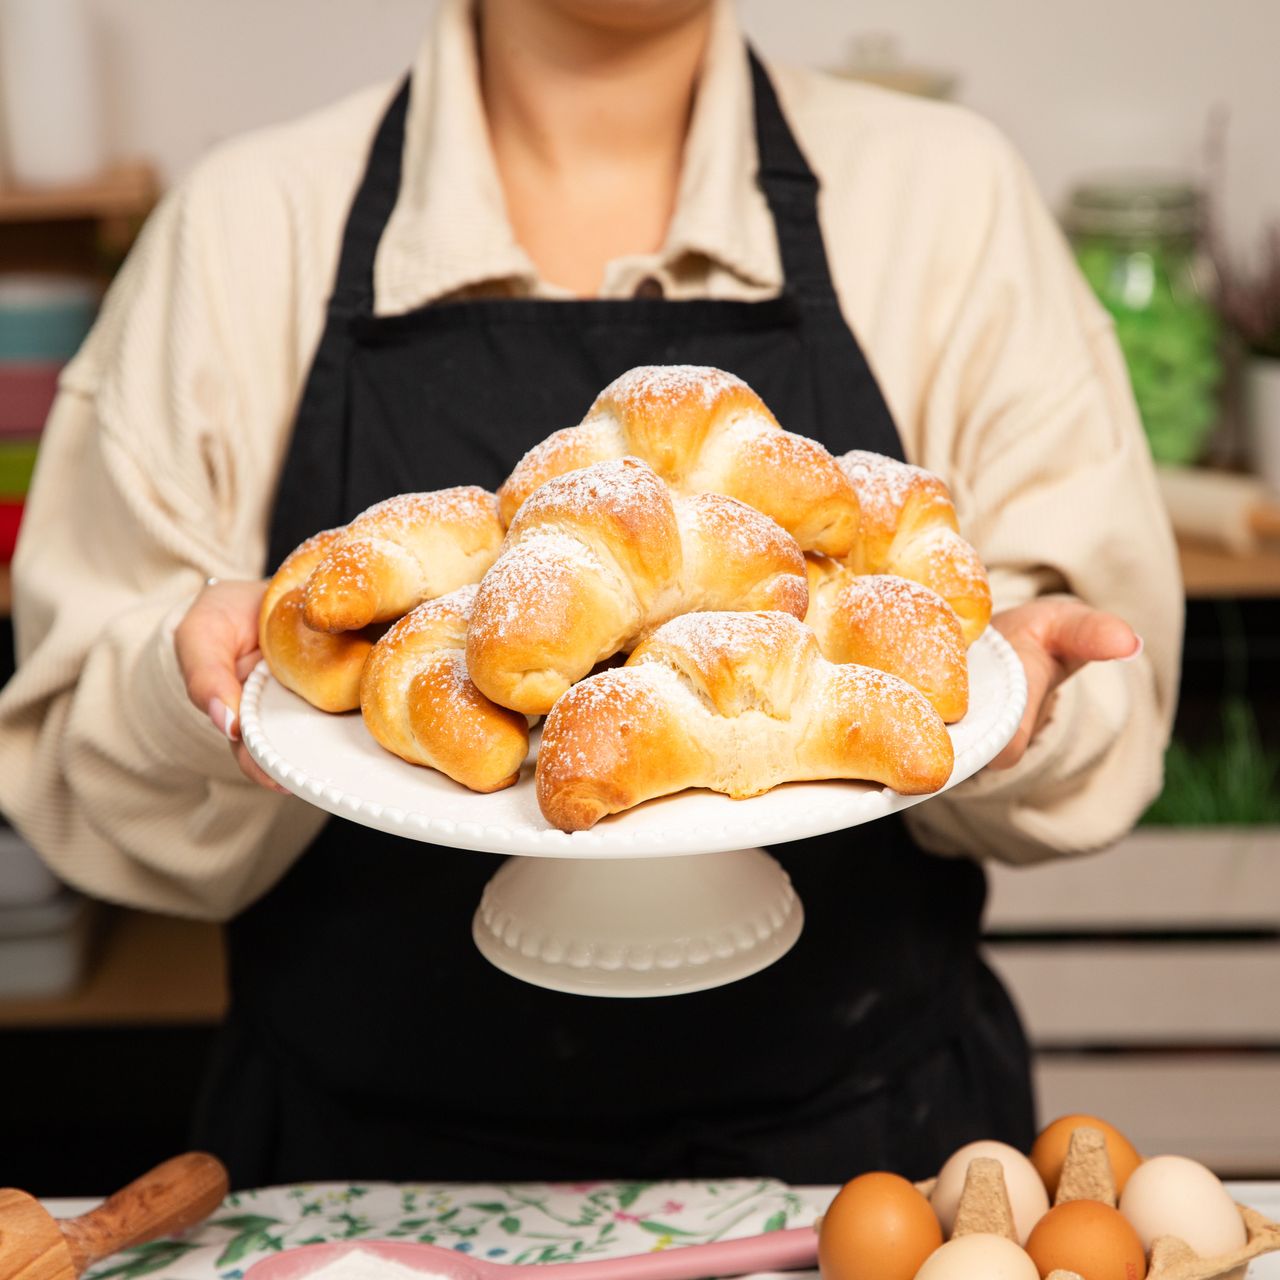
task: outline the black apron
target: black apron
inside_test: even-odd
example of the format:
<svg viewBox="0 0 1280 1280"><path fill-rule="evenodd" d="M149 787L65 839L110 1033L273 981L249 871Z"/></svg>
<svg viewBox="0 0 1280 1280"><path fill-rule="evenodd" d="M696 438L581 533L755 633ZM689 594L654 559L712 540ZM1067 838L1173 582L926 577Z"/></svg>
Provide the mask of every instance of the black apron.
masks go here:
<svg viewBox="0 0 1280 1280"><path fill-rule="evenodd" d="M774 849L806 906L805 932L788 956L756 976L709 992L645 1000L614 1000L550 993L491 968L471 942L471 917L500 857L414 843L333 818L278 886L228 926L231 1002L198 1122L198 1140L227 1159L237 1185L320 1179L485 1180L770 1175L801 1183L839 1182L868 1167L928 1175L955 1146L980 1136L1028 1145L1033 1129L1026 1046L1013 1007L976 952L986 882L976 863L925 855L897 817ZM435 304L398 317L373 316L374 254L399 190L408 83L383 117L347 226L326 328L303 395L271 522L270 567L306 537L394 493L468 483L497 487L529 446L580 418L603 386L634 365L675 362L714 365L745 377L788 429L819 439L835 454L857 447L903 457L894 421L835 297L817 217L817 182L795 143L764 69L751 55L760 182L774 220L786 282L780 297L762 302L476 300Z"/></svg>

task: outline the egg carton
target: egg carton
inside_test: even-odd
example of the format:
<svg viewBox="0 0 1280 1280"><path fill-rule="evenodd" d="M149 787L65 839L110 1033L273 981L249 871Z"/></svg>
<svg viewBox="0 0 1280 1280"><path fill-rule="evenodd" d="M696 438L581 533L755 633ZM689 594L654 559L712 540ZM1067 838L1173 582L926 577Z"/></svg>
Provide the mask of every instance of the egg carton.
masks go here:
<svg viewBox="0 0 1280 1280"><path fill-rule="evenodd" d="M1242 1280L1250 1262L1263 1254L1280 1249L1280 1225L1251 1208L1237 1205L1247 1232L1247 1243L1238 1250L1212 1258L1199 1257L1183 1240L1170 1235L1155 1239L1150 1255L1147 1280ZM951 1237L977 1233L997 1234L1019 1243L1000 1161L977 1157L969 1165ZM1055 1205L1088 1198L1116 1208L1119 1199L1102 1132L1090 1127L1080 1127L1072 1135L1054 1201ZM1076 1272L1055 1269L1045 1280L1083 1280ZM930 1195L937 1179L917 1184L922 1193Z"/></svg>

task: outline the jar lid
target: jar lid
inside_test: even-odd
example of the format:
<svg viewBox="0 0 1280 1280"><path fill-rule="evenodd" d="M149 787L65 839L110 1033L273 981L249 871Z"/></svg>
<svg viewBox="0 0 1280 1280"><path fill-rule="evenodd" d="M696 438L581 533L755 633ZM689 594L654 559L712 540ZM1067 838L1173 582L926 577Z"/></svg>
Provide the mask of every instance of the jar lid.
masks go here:
<svg viewBox="0 0 1280 1280"><path fill-rule="evenodd" d="M1187 178L1138 174L1122 174L1088 180L1075 187L1070 196L1065 216L1066 229L1073 234L1095 234L1113 236L1195 236L1201 228L1203 208L1202 192Z"/></svg>

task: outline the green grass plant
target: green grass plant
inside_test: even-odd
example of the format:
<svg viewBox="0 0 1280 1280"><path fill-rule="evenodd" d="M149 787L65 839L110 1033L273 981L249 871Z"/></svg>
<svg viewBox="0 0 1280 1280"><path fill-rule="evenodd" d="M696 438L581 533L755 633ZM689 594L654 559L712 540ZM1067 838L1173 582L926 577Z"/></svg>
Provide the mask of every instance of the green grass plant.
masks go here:
<svg viewBox="0 0 1280 1280"><path fill-rule="evenodd" d="M1280 825L1280 753L1264 748L1253 710L1245 700L1237 698L1223 703L1221 739L1195 750L1175 740L1166 754L1164 789L1142 819L1143 825L1199 826L1216 825Z"/></svg>

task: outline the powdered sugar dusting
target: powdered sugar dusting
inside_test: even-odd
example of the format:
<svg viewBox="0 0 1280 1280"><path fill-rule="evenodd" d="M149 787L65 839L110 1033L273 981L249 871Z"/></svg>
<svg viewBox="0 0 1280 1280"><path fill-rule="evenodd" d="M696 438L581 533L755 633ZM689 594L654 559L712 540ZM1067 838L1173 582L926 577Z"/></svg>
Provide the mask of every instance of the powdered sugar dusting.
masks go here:
<svg viewBox="0 0 1280 1280"><path fill-rule="evenodd" d="M951 661L962 641L959 619L947 601L929 587L895 575L881 574L846 578L842 593L845 606L860 619L872 625L881 636L898 635L902 648L909 648L916 660Z"/></svg>
<svg viewBox="0 0 1280 1280"><path fill-rule="evenodd" d="M645 661L652 647L654 659L661 661L661 645L682 648L699 667L709 669L719 664L763 663L772 667L788 661L787 650L814 643L812 633L791 615L776 611L761 611L749 613L717 612L688 613L667 622L653 632L640 656Z"/></svg>
<svg viewBox="0 0 1280 1280"><path fill-rule="evenodd" d="M640 409L650 409L656 404L670 411L693 400L705 409L710 409L720 396L730 391L750 390L740 378L714 367L678 364L639 366L623 374L606 387L597 399L596 406L612 401L625 413Z"/></svg>
<svg viewBox="0 0 1280 1280"><path fill-rule="evenodd" d="M577 515L596 513L608 514L626 521L644 517L656 507L671 510L670 491L648 464L637 458L629 457L599 463L563 474L547 482L526 500L512 525L513 536L531 525L536 525L564 511Z"/></svg>
<svg viewBox="0 0 1280 1280"><path fill-rule="evenodd" d="M471 613L470 628L478 643L503 642L526 616L553 607L555 601L563 598L565 585L573 569L594 564L594 559L580 541L555 528L532 530L498 559L483 579Z"/></svg>
<svg viewBox="0 0 1280 1280"><path fill-rule="evenodd" d="M480 692L470 677L463 650L459 648L448 652L435 670L445 681L445 699L450 706L451 715L434 719L428 731L438 747L451 747L450 754L464 758L481 757L497 745L498 735L509 735L518 722L508 720L507 715Z"/></svg>
<svg viewBox="0 0 1280 1280"><path fill-rule="evenodd" d="M906 681L895 675L865 665L845 664L841 669L858 694L860 700L892 704L904 712L909 708L928 707L921 694ZM906 715L899 715L894 718L903 726L908 725L909 719Z"/></svg>
<svg viewBox="0 0 1280 1280"><path fill-rule="evenodd" d="M539 472L547 471L553 474L560 474L569 468L565 461L577 458L582 448L582 433L579 427L571 426L556 431L528 450L517 463L510 476L503 486L503 491L536 463Z"/></svg>
<svg viewBox="0 0 1280 1280"><path fill-rule="evenodd" d="M500 513L509 524L527 497L549 479L600 461L621 456L625 450L613 431L577 426L556 431L525 453L499 490Z"/></svg>
<svg viewBox="0 0 1280 1280"><path fill-rule="evenodd" d="M882 526L894 524L911 489L922 482L935 483L939 478L924 469L883 455L861 450L852 450L839 457L839 463L855 489L864 512L872 516L874 522Z"/></svg>
<svg viewBox="0 0 1280 1280"><path fill-rule="evenodd" d="M449 1280L447 1273L429 1272L408 1266L364 1249L355 1249L318 1268L304 1274L306 1280Z"/></svg>
<svg viewBox="0 0 1280 1280"><path fill-rule="evenodd" d="M714 557L723 563L725 557L759 561L762 572L781 563L800 575L804 573L803 554L794 538L773 519L738 499L715 493L688 496L674 499L682 534L696 526L701 528L701 535L711 546Z"/></svg>
<svg viewBox="0 0 1280 1280"><path fill-rule="evenodd" d="M597 673L578 682L559 701L545 725L542 740L543 747L553 744L563 733L563 715L555 714L563 708L572 707L575 715L594 720L607 710L613 710L627 702L645 701L654 702L653 692L645 686L637 684L625 667L613 667ZM614 727L623 728L627 722L619 722Z"/></svg>
<svg viewBox="0 0 1280 1280"><path fill-rule="evenodd" d="M927 576L931 584L944 584L951 594L982 598L990 596L988 578L980 557L972 546L952 529L941 528L935 531L929 540L926 552Z"/></svg>
<svg viewBox="0 0 1280 1280"><path fill-rule="evenodd" d="M299 544L282 562L276 573L282 572L309 557L319 557L346 531L342 526L316 533Z"/></svg>
<svg viewBox="0 0 1280 1280"><path fill-rule="evenodd" d="M539 753L540 772L551 770L562 776L591 776L601 763L594 750L594 732L607 725L609 734L627 734L633 727L632 715L652 720L662 715L663 701L657 690L647 683L635 680L635 671L620 667L605 670L579 681L559 699L544 723Z"/></svg>
<svg viewBox="0 0 1280 1280"><path fill-rule="evenodd" d="M459 486L440 490L397 495L369 507L351 521L330 553L328 564L334 565L333 557L342 556L340 578L326 572L330 588L354 585L363 592L370 589L369 573L382 557L408 554L416 533L426 526L437 525L456 535L463 553L480 561L475 570L477 576L496 550L502 535L495 495L477 486Z"/></svg>
<svg viewBox="0 0 1280 1280"><path fill-rule="evenodd" d="M961 621L947 601L928 587L892 574L857 576L837 572L814 586L813 605L807 618L817 634L824 656L836 663L869 665L898 675L923 693L944 718L953 721L966 714L968 682L965 641Z"/></svg>
<svg viewBox="0 0 1280 1280"><path fill-rule="evenodd" d="M406 640L432 630L439 630L443 624L452 624L459 628L459 646L461 642L461 634L468 623L478 586L472 583L418 606L397 623L387 635Z"/></svg>
<svg viewBox="0 0 1280 1280"><path fill-rule="evenodd" d="M915 773L940 750L951 746L943 721L924 695L905 680L893 674L864 665L846 664L838 668L850 704L873 716L887 713L892 726L894 766Z"/></svg>
<svg viewBox="0 0 1280 1280"><path fill-rule="evenodd" d="M477 486L459 486L434 491L402 494L384 500L368 508L353 519L348 527L351 536L360 537L371 531L381 534L392 534L429 521L456 523L461 521L497 519L496 496Z"/></svg>
<svg viewBox="0 0 1280 1280"><path fill-rule="evenodd" d="M558 530L532 531L497 560L482 581L478 605L472 615L472 632L479 639L504 638L508 632L527 612L556 597L564 578L566 563L580 552L580 544Z"/></svg>
<svg viewBox="0 0 1280 1280"><path fill-rule="evenodd" d="M599 760L602 742L626 735L632 722L677 717L699 772L673 772L667 787L658 773L618 778L623 790L636 783L635 802L690 783L739 796L757 794L784 781L816 777L869 777L916 792L936 789L945 778L937 775L949 762L950 739L939 716L920 693L899 677L867 667L827 664L815 653L812 632L786 614L762 612L753 614L699 613L676 618L657 630L623 669L605 672L579 684L558 703L549 720L540 757L540 785L552 790L570 777L589 778L620 766ZM825 746L798 751L816 733ZM812 655L816 685L804 686Z"/></svg>

